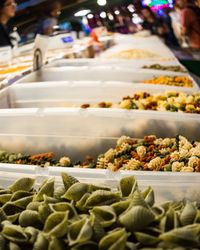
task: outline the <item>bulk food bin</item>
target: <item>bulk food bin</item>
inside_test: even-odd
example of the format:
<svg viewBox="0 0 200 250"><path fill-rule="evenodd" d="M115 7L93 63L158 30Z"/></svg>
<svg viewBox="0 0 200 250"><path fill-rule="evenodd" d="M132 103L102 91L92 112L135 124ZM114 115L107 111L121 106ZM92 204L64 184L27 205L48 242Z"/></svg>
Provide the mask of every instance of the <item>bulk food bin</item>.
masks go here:
<svg viewBox="0 0 200 250"><path fill-rule="evenodd" d="M45 82L60 81L99 81L97 80L106 81L119 81L133 83L131 84L137 83L141 83L146 80L154 78L154 77L163 76L163 73L156 70L155 71L143 69L139 70L121 69L113 69L105 66L104 68L100 67L100 68L85 67L81 68L74 67L66 68L68 67L62 68L45 68L30 74L22 78L15 83ZM171 76L178 76L176 75L185 76L189 76L193 82L193 87L189 88L195 91L199 89L197 84L190 76L186 74L173 72L170 72L166 75ZM163 85L166 90L174 86ZM152 84L147 84L150 89ZM182 87L183 90L188 88Z"/></svg>
<svg viewBox="0 0 200 250"><path fill-rule="evenodd" d="M119 82L84 81L86 82L78 81L68 81L64 82L60 81L61 82L46 82L40 83L18 84L14 84L8 88L0 91L0 108L34 108L57 107L79 107L83 104L95 104L102 102L106 102L119 103L124 96L131 96L137 92L147 92L152 94L161 93L165 93L165 87L160 88L159 86L155 85L151 88L146 84L135 84ZM175 87L170 89L173 91L178 91L183 92L181 88ZM186 89L185 93L192 94L193 92L190 87Z"/></svg>
<svg viewBox="0 0 200 250"><path fill-rule="evenodd" d="M39 187L44 179L54 177L56 181L57 186L61 184L61 180L60 176L61 172L65 172L77 178L82 182L116 188L121 178L127 176L134 175L138 181L139 187L142 190L150 186L152 187L155 193L156 201L158 203L167 201L172 200L176 201L177 200L188 199L192 201L200 202L200 173L177 173L155 172L133 171L120 171L116 173L113 173L107 170L89 169L66 168L52 167L43 168L36 166L31 166L8 164L0 164L0 179L1 187L5 188L12 184L13 182L22 177L28 177L36 179L36 187Z"/></svg>
<svg viewBox="0 0 200 250"><path fill-rule="evenodd" d="M119 43L104 52L100 54L100 58L112 59L114 55L114 57L122 51L131 50L137 51L143 53L139 55L137 53L133 56L126 59L152 59L154 60L159 59L165 61L170 61L177 60L175 56L172 52L172 51L167 48L159 39L148 39L148 40L144 38L133 38L133 39ZM121 57L116 58L121 60Z"/></svg>
<svg viewBox="0 0 200 250"><path fill-rule="evenodd" d="M106 110L102 109L91 109L85 110L77 108L48 108L46 109L16 109L0 110L0 149L10 152L34 154L44 152L54 152L57 157L65 155L69 156L74 161L83 160L85 156L89 154L94 157L114 146L117 138L123 135L130 136L134 138L141 138L146 135L154 134L158 137L174 137L178 134L182 135L192 140L200 141L200 120L198 115L161 112L153 111L148 111L111 109Z"/></svg>
<svg viewBox="0 0 200 250"><path fill-rule="evenodd" d="M176 61L167 62L163 61L155 60L152 62L153 61L149 59L137 60L117 60L115 59L109 60L97 58L95 59L65 59L55 60L50 63L45 65L44 67L46 68L59 67L82 67L86 66L95 67L101 66L105 67L106 66L110 66L120 68L124 68L137 69L141 68L146 65L148 66L154 64L159 64L165 66L181 66L184 70L184 66L182 66L178 60Z"/></svg>

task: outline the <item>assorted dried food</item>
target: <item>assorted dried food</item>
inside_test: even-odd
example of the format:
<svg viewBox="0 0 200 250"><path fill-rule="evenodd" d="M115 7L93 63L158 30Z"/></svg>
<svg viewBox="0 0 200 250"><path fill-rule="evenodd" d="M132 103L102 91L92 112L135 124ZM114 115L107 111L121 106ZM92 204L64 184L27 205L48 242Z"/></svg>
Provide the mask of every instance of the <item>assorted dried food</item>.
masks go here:
<svg viewBox="0 0 200 250"><path fill-rule="evenodd" d="M105 169L109 169L113 171L124 170L134 170L157 171L184 172L200 172L200 142L192 141L187 140L184 136L178 136L175 138L158 138L153 135L151 136L145 136L144 139L133 139L129 137L123 136L117 140L116 148L112 148L103 154L99 155L98 160L97 158L96 168ZM87 167L87 163L86 165L82 167Z"/></svg>
<svg viewBox="0 0 200 250"><path fill-rule="evenodd" d="M126 49L128 50L123 50L114 54L110 55L109 57L108 55L108 58L113 59L134 59L151 58L160 57L159 55L155 53L148 50L140 49Z"/></svg>
<svg viewBox="0 0 200 250"><path fill-rule="evenodd" d="M157 64L154 64L150 65L146 65L142 67L145 69L150 69L161 70L168 71L179 72L186 73L187 71L182 67L178 65L165 65Z"/></svg>
<svg viewBox="0 0 200 250"><path fill-rule="evenodd" d="M86 156L85 161L81 162L72 163L69 157L64 156L57 161L53 153L49 152L49 153L34 155L10 154L3 151L0 152L0 162L3 163L38 165L43 167L56 166L64 167L87 168L109 169L113 171L124 170L158 171L183 172L200 172L200 142L187 140L184 136L178 136L175 138L158 138L153 135L145 136L144 139L135 139L125 136L120 137L117 142L115 148L111 148L107 152L100 154L96 160L89 156Z"/></svg>
<svg viewBox="0 0 200 250"><path fill-rule="evenodd" d="M0 248L3 250L11 249L58 250L66 249L75 250L119 250L172 249L199 249L200 245L200 209L198 205L189 201L166 202L160 205L155 204L154 190L150 187L142 191L139 190L136 179L132 176L121 179L117 190L112 190L108 187L103 187L91 184L81 183L75 178L65 173L62 173L63 186L59 186L55 188L55 182L54 178L45 180L37 191L34 187L35 180L30 178L21 178L6 189L1 188L0 193Z"/></svg>
<svg viewBox="0 0 200 250"><path fill-rule="evenodd" d="M137 92L132 96L128 96L123 98L123 99L119 104L110 102L101 102L97 104L85 104L81 105L81 108L116 108L142 110L146 110L167 111L176 112L195 113L200 114L200 93L188 94L180 92L168 92L162 93L152 94L145 92Z"/></svg>
<svg viewBox="0 0 200 250"><path fill-rule="evenodd" d="M5 151L0 151L0 163L20 164L25 165L36 165L44 167L53 166L69 167L73 166L69 157L62 157L57 161L55 158L55 157L54 153L51 152L38 154L34 155L27 155L19 153L9 153Z"/></svg>
<svg viewBox="0 0 200 250"><path fill-rule="evenodd" d="M186 76L157 76L152 79L144 80L144 83L147 84L154 84L165 85L181 87L193 87L193 82L190 77Z"/></svg>

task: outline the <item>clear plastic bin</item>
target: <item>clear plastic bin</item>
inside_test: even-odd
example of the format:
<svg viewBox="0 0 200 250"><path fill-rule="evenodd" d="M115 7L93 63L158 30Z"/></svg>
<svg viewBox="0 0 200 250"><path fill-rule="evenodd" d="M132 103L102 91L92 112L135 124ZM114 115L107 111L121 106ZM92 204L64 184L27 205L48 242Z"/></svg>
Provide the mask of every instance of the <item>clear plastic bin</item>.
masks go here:
<svg viewBox="0 0 200 250"><path fill-rule="evenodd" d="M155 85L151 88L146 84L134 84L118 82L103 82L99 81L95 82L90 81L86 82L81 82L67 81L65 82L51 82L23 84L15 84L4 90L0 92L0 108L34 108L57 107L78 107L82 104L90 103L89 104L101 102L105 101L109 101L114 103L118 103L125 96L131 96L138 91L142 91L150 93L164 93L165 89L163 86L162 90L159 86ZM170 90L178 91L182 92L182 88L175 87L175 88ZM194 93L189 87L185 93Z"/></svg>
<svg viewBox="0 0 200 250"><path fill-rule="evenodd" d="M99 67L103 66L104 67L106 66L116 68L114 67L121 68L139 69L146 65L158 64L166 66L180 66L185 67L181 65L179 61L163 61L155 60L152 62L153 61L149 59L139 60L118 60L112 59L114 60L109 60L98 58L94 59L64 59L56 60L44 66L45 68L60 67Z"/></svg>
<svg viewBox="0 0 200 250"><path fill-rule="evenodd" d="M163 76L163 72L159 72L158 70L153 71L144 69L134 71L129 69L113 69L105 66L104 68L100 67L100 68L85 67L81 68L73 67L67 68L69 67L57 68L46 68L36 72L24 77L15 83L46 82L65 81L100 81L98 80L105 81L118 81L132 83L141 83L146 80L154 78L156 76ZM173 76L179 75L190 76L182 73L171 72L167 73L167 75L165 71L165 75ZM197 83L191 78L194 86L190 89L199 90ZM171 89L173 86L164 85L165 89ZM150 89L152 84L148 84ZM182 87L183 90L188 88ZM159 86L161 85L156 85Z"/></svg>
<svg viewBox="0 0 200 250"><path fill-rule="evenodd" d="M36 188L39 187L44 179L52 177L55 177L56 185L61 185L62 181L60 176L61 172L65 172L77 178L82 182L91 183L98 185L105 185L114 188L118 187L119 180L123 177L133 175L137 178L138 183L141 190L149 186L153 188L155 192L156 202L160 203L172 200L177 201L175 200L188 199L194 201L200 202L200 173L175 173L155 172L133 171L127 171L111 172L107 170L89 169L67 168L52 167L44 168L39 167L35 166L31 166L8 164L0 164L0 182L2 187L6 188L19 178L24 177L30 177L36 179Z"/></svg>
<svg viewBox="0 0 200 250"><path fill-rule="evenodd" d="M97 109L90 109L86 110L75 108L61 109L63 108L52 108L50 109L32 109L0 110L0 149L11 152L32 153L30 154L50 151L54 152L59 157L67 155L74 160L83 160L85 156L89 154L95 157L99 154L114 146L118 137L125 135L137 138L141 138L146 135L153 134L159 137L175 137L178 133L190 139L200 141L200 120L198 115L189 114L185 115L177 113L168 113L153 111L148 112L136 110L137 111L114 109L107 110Z"/></svg>
<svg viewBox="0 0 200 250"><path fill-rule="evenodd" d="M145 38L133 37L130 39L118 40L117 45L116 45L102 53L101 52L100 58L104 58L108 59L113 55L122 51L127 50L140 50L147 51L154 54L154 56L145 55L142 57L137 59L140 59L138 60L148 59L157 60L159 59L165 61L176 60L175 56L170 49L168 49L166 45L159 39L155 37L152 37L147 39ZM116 38L115 41L117 40Z"/></svg>

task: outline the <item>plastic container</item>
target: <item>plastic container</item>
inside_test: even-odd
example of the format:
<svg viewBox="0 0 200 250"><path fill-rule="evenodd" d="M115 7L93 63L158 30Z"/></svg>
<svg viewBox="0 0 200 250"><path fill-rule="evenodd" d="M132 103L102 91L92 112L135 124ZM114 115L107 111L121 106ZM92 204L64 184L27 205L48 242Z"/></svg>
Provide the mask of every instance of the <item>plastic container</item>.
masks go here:
<svg viewBox="0 0 200 250"><path fill-rule="evenodd" d="M190 139L200 141L200 120L198 115L189 114L169 113L153 111L148 112L136 110L137 111L114 109L107 110L99 109L90 109L86 110L75 108L61 109L63 108L52 108L50 109L20 109L0 110L0 149L10 152L18 152L32 154L52 151L59 157L66 155L73 159L74 161L83 160L85 156L89 154L94 157L114 146L118 137L125 135L137 138L141 138L146 135L153 134L159 137L175 137L178 133Z"/></svg>
<svg viewBox="0 0 200 250"><path fill-rule="evenodd" d="M163 73L156 70L155 71L143 69L139 70L121 69L113 69L105 66L105 68L99 67L101 68L94 68L86 67L80 68L74 67L66 68L68 67L58 68L50 68L41 70L33 73L24 77L15 83L45 82L62 81L99 81L97 80L106 81L118 81L132 83L141 83L145 80L154 78L156 76L163 76ZM165 75L173 76L180 75L184 75L188 76L187 74L172 72L167 73L167 75L165 71ZM194 86L191 89L195 91L199 89L197 83L191 78ZM172 86L163 85L166 90L172 88ZM183 90L188 88L182 87L182 91ZM150 89L152 84L148 84Z"/></svg>
<svg viewBox="0 0 200 250"><path fill-rule="evenodd" d="M142 91L150 93L165 93L165 87L161 88L155 84L151 89L147 84L135 84L119 82L104 82L98 81L94 82L90 81L80 82L71 81L65 82L47 82L39 83L19 84L15 84L6 89L0 92L0 108L34 108L57 107L79 107L80 105L89 103L89 104L101 102L106 101L110 102L117 103L125 96L132 96L136 92ZM184 88L186 93L191 93L193 92L191 88ZM182 92L182 88L175 87L171 90Z"/></svg>
<svg viewBox="0 0 200 250"><path fill-rule="evenodd" d="M188 199L194 201L200 202L200 173L175 173L155 172L133 171L120 171L116 173L111 172L107 170L91 169L65 168L51 167L47 168L43 168L35 166L31 166L8 164L0 164L0 182L2 187L6 188L19 178L24 177L30 177L36 179L36 187L41 186L42 181L47 178L54 177L57 185L61 185L62 181L60 176L61 172L65 172L77 178L82 182L91 183L98 185L105 185L113 188L117 187L120 179L125 176L134 175L138 181L139 187L142 190L150 186L155 190L156 203L165 202L171 200L177 200Z"/></svg>
<svg viewBox="0 0 200 250"><path fill-rule="evenodd" d="M119 68L129 68L133 70L134 69L139 69L146 65L159 64L166 66L181 66L184 68L178 61L163 61L155 60L152 62L153 61L148 59L140 60L116 60L114 59L110 60L98 58L94 59L66 59L56 60L44 66L45 68L60 67L81 67L88 66L92 67L107 66Z"/></svg>
<svg viewBox="0 0 200 250"><path fill-rule="evenodd" d="M144 53L144 55L138 58L139 57L131 58L134 59L147 59L157 60L159 59L164 61L177 60L175 56L172 52L172 51L168 49L166 45L160 41L160 39L153 37L146 39L148 38L146 38L133 37L128 39L124 39L124 41L117 42L117 45L116 45L102 53L99 58L104 58L108 59L114 55L117 54L122 51L129 50L140 50L147 51L154 54L154 56L149 55Z"/></svg>

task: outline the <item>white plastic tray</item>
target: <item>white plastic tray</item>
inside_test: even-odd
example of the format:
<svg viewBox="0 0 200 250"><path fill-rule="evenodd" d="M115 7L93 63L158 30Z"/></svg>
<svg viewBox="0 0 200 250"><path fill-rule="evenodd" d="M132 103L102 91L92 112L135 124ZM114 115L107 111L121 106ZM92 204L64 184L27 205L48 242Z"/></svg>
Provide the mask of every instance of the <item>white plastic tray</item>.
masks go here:
<svg viewBox="0 0 200 250"><path fill-rule="evenodd" d="M133 70L135 69L139 69L146 65L158 64L166 66L182 66L184 69L184 65L183 67L178 60L170 61L163 61L155 60L152 62L153 61L149 59L137 60L115 60L117 59L108 60L100 58L95 58L97 59L65 59L55 60L52 62L44 66L45 68L60 67L87 67L85 66L96 67L103 66L103 67L107 66L121 68L129 68Z"/></svg>
<svg viewBox="0 0 200 250"><path fill-rule="evenodd" d="M200 141L200 120L197 115L189 114L169 113L153 111L144 112L138 110L134 111L115 109L106 110L100 109L90 109L86 110L74 108L63 109L61 108L52 108L50 109L30 109L0 110L0 149L12 152L31 153L37 153L49 151L53 151L59 157L66 155L70 156L73 160L77 160L77 155L80 160L84 159L85 155L90 154L95 157L100 153L105 151L116 144L116 139L122 135L127 135L137 138L141 138L146 135L150 134L154 134L160 137L174 137L178 134L180 134L194 140Z"/></svg>
<svg viewBox="0 0 200 250"><path fill-rule="evenodd" d="M159 86L155 85L150 88L147 84L135 84L119 82L107 82L95 81L97 82L87 81L83 82L79 81L76 82L74 81L59 82L47 82L39 83L19 84L15 84L6 89L0 91L0 108L35 108L58 107L76 107L87 103L91 104L105 101L109 101L114 103L118 103L125 96L132 96L135 92L142 91L150 93L165 93L165 86L161 89ZM184 88L186 93L193 93L192 88ZM175 87L170 90L183 92L181 88Z"/></svg>
<svg viewBox="0 0 200 250"><path fill-rule="evenodd" d="M154 60L156 59L167 60L176 60L176 58L172 51L167 48L160 40L153 37L154 38L143 38L133 37L132 39L128 39L127 41L120 42L120 43L107 50L100 55L100 58L104 58L108 59L113 55L120 52L121 51L132 49L139 49L148 51L155 54L155 56L154 57L148 56L138 59L150 59Z"/></svg>
<svg viewBox="0 0 200 250"><path fill-rule="evenodd" d="M141 83L145 80L154 78L156 76L163 76L163 72L159 72L158 70L153 71L144 69L139 70L121 69L114 69L107 67L94 68L86 67L81 68L73 67L68 68L66 67L61 68L47 68L33 73L29 75L24 77L15 83L45 82L47 81L52 82L58 81L99 81L97 80L105 81L119 81L131 83ZM165 75L173 76L178 75L184 75L188 76L187 74L172 72L167 73L167 75L165 71ZM199 88L196 82L192 78L194 86L190 89L192 89L196 92ZM170 89L174 86L168 86L164 85L165 89ZM183 90L188 88L182 87L182 91Z"/></svg>
<svg viewBox="0 0 200 250"><path fill-rule="evenodd" d="M67 168L51 167L47 168L43 168L35 166L31 166L8 164L0 164L0 180L1 186L5 188L12 184L13 182L22 177L31 177L36 179L36 185L39 186L44 179L54 176L56 181L57 185L61 184L60 172L65 172L77 178L82 182L93 183L97 185L105 185L116 189L120 179L125 176L134 175L137 179L140 189L143 189L150 186L154 189L156 198L156 202L160 203L161 202L172 200L180 200L186 198L191 200L200 202L200 173L177 173L155 172L133 171L120 171L116 173L110 172L109 170L89 169Z"/></svg>

